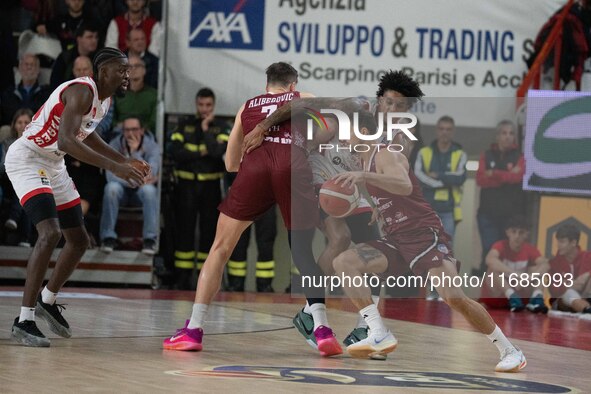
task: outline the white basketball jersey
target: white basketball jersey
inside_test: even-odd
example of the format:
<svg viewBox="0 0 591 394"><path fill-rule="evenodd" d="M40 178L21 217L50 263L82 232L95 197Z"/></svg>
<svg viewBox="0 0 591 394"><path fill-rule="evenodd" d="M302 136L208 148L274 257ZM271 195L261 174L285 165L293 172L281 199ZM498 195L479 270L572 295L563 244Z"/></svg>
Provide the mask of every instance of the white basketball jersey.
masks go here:
<svg viewBox="0 0 591 394"><path fill-rule="evenodd" d="M80 141L82 141L95 130L97 126L107 113L111 102L110 97L101 102L98 97L98 91L95 81L89 77L82 77L62 83L56 88L42 107L37 112L34 116L31 123L26 127L22 138L26 145L38 152L46 156L54 159L63 157L66 153L58 150L58 136L60 125L60 119L65 106L61 99L61 95L66 88L74 84L80 84L87 85L92 92L93 96L92 105L88 112L84 115L78 132L75 137Z"/></svg>

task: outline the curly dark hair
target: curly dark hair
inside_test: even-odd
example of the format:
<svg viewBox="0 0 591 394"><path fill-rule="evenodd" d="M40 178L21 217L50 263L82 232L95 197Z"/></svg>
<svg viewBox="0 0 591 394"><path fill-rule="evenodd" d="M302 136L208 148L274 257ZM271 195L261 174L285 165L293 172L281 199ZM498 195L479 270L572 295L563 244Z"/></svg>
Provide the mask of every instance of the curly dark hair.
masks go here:
<svg viewBox="0 0 591 394"><path fill-rule="evenodd" d="M386 90L392 90L398 92L409 99L409 103L411 106L421 99L424 95L418 83L402 71L396 71L390 70L381 77L378 86L378 90L376 93L377 97L382 97Z"/></svg>

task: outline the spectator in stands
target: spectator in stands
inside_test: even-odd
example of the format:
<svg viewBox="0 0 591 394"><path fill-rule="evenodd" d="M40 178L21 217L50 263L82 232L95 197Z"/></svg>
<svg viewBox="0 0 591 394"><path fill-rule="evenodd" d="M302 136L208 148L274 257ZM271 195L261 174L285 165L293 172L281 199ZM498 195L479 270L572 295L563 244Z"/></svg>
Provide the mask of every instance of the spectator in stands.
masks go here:
<svg viewBox="0 0 591 394"><path fill-rule="evenodd" d="M460 204L462 196L462 186L466 179L466 172L465 168L467 156L458 143L452 141L455 130L455 123L452 117L444 116L437 121L436 130L436 139L431 144L420 149L414 167L415 173L421 184L424 195L441 219L445 230L453 240L456 224L463 219Z"/></svg>
<svg viewBox="0 0 591 394"><path fill-rule="evenodd" d="M145 184L137 188L131 188L126 182L107 170L107 182L104 192L100 230L100 235L102 242L101 250L106 253L112 252L117 243L117 236L115 229L120 206L143 206L143 246L142 253L149 255L154 255L157 249L159 200L157 186L160 163L160 149L154 138L146 132L141 121L138 117L131 117L124 120L123 125L123 135L112 140L110 145L125 156L140 159L150 163L151 173Z"/></svg>
<svg viewBox="0 0 591 394"><path fill-rule="evenodd" d="M19 108L28 108L34 113L40 108L50 95L51 91L48 86L40 85L38 79L40 71L40 63L38 57L29 53L25 53L21 58L19 62L19 72L21 77L21 81L17 86L13 86L1 93L0 101L1 111L0 124L9 124L13 119L14 115Z"/></svg>
<svg viewBox="0 0 591 394"><path fill-rule="evenodd" d="M513 312L519 312L526 308L533 313L547 312L544 302L541 281L538 287L522 287L522 274L537 274L529 279L537 276L541 278L542 274L548 272L549 267L547 259L543 257L535 246L526 242L529 236L529 227L524 216L519 215L510 219L505 230L507 239L494 243L486 257L488 272L494 274L492 284L490 279L485 280L481 301L488 306L494 308L508 308ZM512 286L514 280L517 286Z"/></svg>
<svg viewBox="0 0 591 394"><path fill-rule="evenodd" d="M19 0L5 0L0 2L0 57L3 61L0 61L0 93L14 84L14 76L13 67L17 65L17 46L13 36L14 27L12 24L12 17L20 2Z"/></svg>
<svg viewBox="0 0 591 394"><path fill-rule="evenodd" d="M476 275L486 270L485 263L485 258L493 243L503 238L503 232L508 220L512 217L525 214L525 197L521 186L525 168L524 158L516 142L516 130L513 122L504 119L496 126L496 143L492 144L490 148L481 154L476 175L477 185L481 187L480 196L480 202L477 215L478 226L482 245L482 260L480 272L475 272Z"/></svg>
<svg viewBox="0 0 591 394"><path fill-rule="evenodd" d="M155 132L157 97L157 90L143 83L146 72L145 65L142 59L137 56L129 56L130 78L130 85L124 97L116 97L113 105L114 109L113 120L116 131L114 134L117 135L121 126L122 121L128 117L133 116L138 116L148 131Z"/></svg>
<svg viewBox="0 0 591 394"><path fill-rule="evenodd" d="M215 95L211 89L203 88L198 91L196 97L196 115L182 121L171 136L168 148L171 157L175 163L175 174L178 180L175 192L177 200L176 207L177 229L175 252L175 272L177 287L184 290L189 285L195 266L195 258L197 258L197 270L201 269L213 242L219 213L217 207L221 201L221 187L220 182L225 170L223 158L228 140L229 127L215 117ZM199 214L199 245L197 254L195 250L195 231L197 216Z"/></svg>
<svg viewBox="0 0 591 394"><path fill-rule="evenodd" d="M147 50L147 44L145 32L141 29L135 28L128 31L127 36L127 43L128 49L126 53L129 56L137 56L141 58L145 65L146 72L144 80L147 85L157 89L158 87L158 65L159 59Z"/></svg>
<svg viewBox="0 0 591 394"><path fill-rule="evenodd" d="M162 27L156 19L148 15L145 8L146 0L126 0L128 10L125 14L115 17L110 23L107 32L105 46L118 48L123 52L127 51L127 32L132 29L139 28L145 32L147 42L148 50L159 57L160 43L162 32Z"/></svg>
<svg viewBox="0 0 591 394"><path fill-rule="evenodd" d="M76 31L85 23L90 23L98 27L99 25L95 18L89 13L84 11L84 0L65 0L67 7L67 12L59 14L48 21L46 25L42 24L37 26L37 32L42 35L49 34L55 35L60 42L62 47L62 51L66 51L72 49L76 43Z"/></svg>
<svg viewBox="0 0 591 394"><path fill-rule="evenodd" d="M8 218L4 224L4 227L12 231L18 231L18 238L19 246L30 247L30 237L33 230L33 227L23 208L6 175L4 162L6 154L10 145L18 138L22 135L26 127L31 121L34 113L28 108L21 108L16 111L10 126L3 126L0 130L0 185L4 186L0 188L0 203L2 200L2 188L4 191L4 195L8 197L10 203L9 207Z"/></svg>
<svg viewBox="0 0 591 394"><path fill-rule="evenodd" d="M73 66L75 59L79 56L86 56L93 60L95 51L97 50L98 42L98 28L91 23L85 21L79 28L76 33L76 45L70 49L62 52L55 61L51 75L51 86L54 88L66 81L73 79Z"/></svg>
<svg viewBox="0 0 591 394"><path fill-rule="evenodd" d="M580 234L580 230L574 225L570 224L566 224L559 227L556 233L556 237L558 245L558 252L557 256L550 260L550 274L560 274L563 278L563 285L557 286L557 281L553 281L551 292L554 297L559 297L556 301L555 306L561 310L579 313L591 313L591 306L590 302L591 298L591 251L583 252L579 246ZM572 286L567 286L570 282L569 278L572 279Z"/></svg>
<svg viewBox="0 0 591 394"><path fill-rule="evenodd" d="M73 66L73 70L72 70L74 78L87 77L93 77L93 71L92 62L90 58L86 56L78 56L75 60Z"/></svg>

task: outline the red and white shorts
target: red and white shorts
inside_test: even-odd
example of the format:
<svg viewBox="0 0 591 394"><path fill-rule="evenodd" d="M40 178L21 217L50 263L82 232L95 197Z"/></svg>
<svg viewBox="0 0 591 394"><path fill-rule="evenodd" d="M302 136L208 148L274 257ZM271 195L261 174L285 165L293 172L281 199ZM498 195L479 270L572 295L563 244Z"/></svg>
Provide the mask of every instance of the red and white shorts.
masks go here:
<svg viewBox="0 0 591 394"><path fill-rule="evenodd" d="M70 208L80 203L80 196L72 180L67 171L63 157L58 157L54 160L30 148L23 139L19 138L10 147L6 155L5 164L6 172L20 201L23 206L30 198L43 193L49 193L53 195L58 211Z"/></svg>

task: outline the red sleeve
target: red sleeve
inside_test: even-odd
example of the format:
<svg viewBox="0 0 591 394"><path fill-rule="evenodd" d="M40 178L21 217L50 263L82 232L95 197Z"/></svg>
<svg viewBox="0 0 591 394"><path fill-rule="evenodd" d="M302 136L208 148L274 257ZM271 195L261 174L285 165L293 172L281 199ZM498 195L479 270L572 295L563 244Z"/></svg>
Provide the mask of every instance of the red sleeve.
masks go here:
<svg viewBox="0 0 591 394"><path fill-rule="evenodd" d="M501 240L496 242L492 245L491 250L494 249L498 251L500 255L504 255L503 254L505 250L505 240Z"/></svg>
<svg viewBox="0 0 591 394"><path fill-rule="evenodd" d="M495 177L489 177L486 175L486 171L485 152L483 152L480 157L479 162L479 166L476 175L476 179L477 185L483 188L491 188L500 186L501 182Z"/></svg>
<svg viewBox="0 0 591 394"><path fill-rule="evenodd" d="M531 264L533 264L537 258L541 256L541 254L538 249L534 245L530 244L525 244L527 247L528 260L529 260Z"/></svg>
<svg viewBox="0 0 591 394"><path fill-rule="evenodd" d="M589 252L585 252L583 257L579 266L576 270L579 276L587 272L591 272L591 251L587 251Z"/></svg>
<svg viewBox="0 0 591 394"><path fill-rule="evenodd" d="M521 155L516 165L520 167L520 171L516 173L510 171L502 170L493 170L493 174L497 176L501 183L514 184L518 184L522 182L525 171L525 162L524 157L525 156Z"/></svg>

